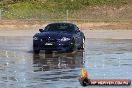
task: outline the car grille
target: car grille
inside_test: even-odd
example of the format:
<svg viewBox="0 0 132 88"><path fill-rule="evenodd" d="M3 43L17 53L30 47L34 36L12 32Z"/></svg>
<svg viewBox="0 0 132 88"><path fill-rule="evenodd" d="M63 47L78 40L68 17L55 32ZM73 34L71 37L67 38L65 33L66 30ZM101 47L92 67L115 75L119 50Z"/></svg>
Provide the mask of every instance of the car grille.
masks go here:
<svg viewBox="0 0 132 88"><path fill-rule="evenodd" d="M43 38L42 40L45 42L57 42L57 39L51 38Z"/></svg>
<svg viewBox="0 0 132 88"><path fill-rule="evenodd" d="M40 47L42 48L49 49L53 49L57 47L53 45L53 46L44 45Z"/></svg>

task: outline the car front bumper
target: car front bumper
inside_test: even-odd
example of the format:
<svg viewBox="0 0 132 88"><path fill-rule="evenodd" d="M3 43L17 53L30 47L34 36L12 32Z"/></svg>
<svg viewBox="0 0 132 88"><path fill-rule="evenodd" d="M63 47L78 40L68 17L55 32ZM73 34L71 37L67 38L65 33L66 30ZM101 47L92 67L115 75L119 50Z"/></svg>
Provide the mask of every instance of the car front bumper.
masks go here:
<svg viewBox="0 0 132 88"><path fill-rule="evenodd" d="M46 50L46 51L67 51L72 49L72 44L71 41L66 41L66 42L41 42L41 41L36 41L36 40L33 40L33 49L36 49L36 50ZM48 43L49 45L46 45L46 43ZM51 45L50 45L51 44Z"/></svg>

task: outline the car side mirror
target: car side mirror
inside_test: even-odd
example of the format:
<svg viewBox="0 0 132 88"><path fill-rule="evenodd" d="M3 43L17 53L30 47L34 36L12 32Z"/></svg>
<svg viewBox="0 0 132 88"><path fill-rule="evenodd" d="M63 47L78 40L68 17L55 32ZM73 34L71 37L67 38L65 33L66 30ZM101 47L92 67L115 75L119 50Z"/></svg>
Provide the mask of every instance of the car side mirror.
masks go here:
<svg viewBox="0 0 132 88"><path fill-rule="evenodd" d="M43 32L43 29L39 29L40 32Z"/></svg>

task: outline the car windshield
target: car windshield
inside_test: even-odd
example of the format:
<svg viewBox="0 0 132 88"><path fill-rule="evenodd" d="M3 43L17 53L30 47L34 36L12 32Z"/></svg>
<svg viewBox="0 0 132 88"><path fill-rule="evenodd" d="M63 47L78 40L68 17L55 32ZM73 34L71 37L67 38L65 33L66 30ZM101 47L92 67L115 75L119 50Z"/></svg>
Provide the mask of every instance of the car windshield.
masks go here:
<svg viewBox="0 0 132 88"><path fill-rule="evenodd" d="M44 32L50 31L57 32L55 31L59 32L57 31L62 32L73 32L74 30L74 29L73 25L69 24L50 24L46 26Z"/></svg>

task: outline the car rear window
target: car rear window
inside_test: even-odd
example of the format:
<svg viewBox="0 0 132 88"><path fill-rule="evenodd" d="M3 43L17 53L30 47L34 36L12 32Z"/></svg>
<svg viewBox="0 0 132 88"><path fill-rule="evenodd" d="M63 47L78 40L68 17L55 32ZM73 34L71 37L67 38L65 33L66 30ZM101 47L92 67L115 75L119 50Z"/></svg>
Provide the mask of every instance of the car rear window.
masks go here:
<svg viewBox="0 0 132 88"><path fill-rule="evenodd" d="M50 24L46 26L44 31L47 32L48 31L52 31L57 32L55 31L64 32L73 32L74 30L74 26L71 24Z"/></svg>

